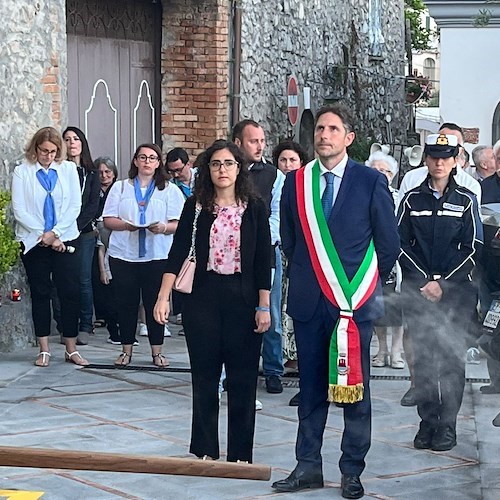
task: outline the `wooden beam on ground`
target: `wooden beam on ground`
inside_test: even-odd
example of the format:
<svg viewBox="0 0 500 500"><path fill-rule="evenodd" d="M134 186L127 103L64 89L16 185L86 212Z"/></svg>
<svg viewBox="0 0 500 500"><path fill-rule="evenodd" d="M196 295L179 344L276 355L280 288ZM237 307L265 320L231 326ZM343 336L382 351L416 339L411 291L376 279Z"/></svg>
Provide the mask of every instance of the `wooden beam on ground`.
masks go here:
<svg viewBox="0 0 500 500"><path fill-rule="evenodd" d="M111 453L64 450L36 448L0 446L0 466L51 469L89 470L100 471L123 472L155 474L164 474L227 478L261 480L268 481L271 476L271 468L265 465L170 457L131 455Z"/></svg>

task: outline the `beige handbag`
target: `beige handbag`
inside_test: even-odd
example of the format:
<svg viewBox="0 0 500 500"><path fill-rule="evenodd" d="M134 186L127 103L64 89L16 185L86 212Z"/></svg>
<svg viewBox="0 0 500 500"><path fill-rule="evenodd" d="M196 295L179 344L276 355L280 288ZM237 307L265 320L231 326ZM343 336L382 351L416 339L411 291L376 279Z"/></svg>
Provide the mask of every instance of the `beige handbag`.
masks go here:
<svg viewBox="0 0 500 500"><path fill-rule="evenodd" d="M192 292L194 277L196 266L195 239L196 238L197 224L198 217L201 211L201 205L196 204L195 213L192 230L191 246L187 257L184 261L174 283L173 289L179 292L188 294Z"/></svg>

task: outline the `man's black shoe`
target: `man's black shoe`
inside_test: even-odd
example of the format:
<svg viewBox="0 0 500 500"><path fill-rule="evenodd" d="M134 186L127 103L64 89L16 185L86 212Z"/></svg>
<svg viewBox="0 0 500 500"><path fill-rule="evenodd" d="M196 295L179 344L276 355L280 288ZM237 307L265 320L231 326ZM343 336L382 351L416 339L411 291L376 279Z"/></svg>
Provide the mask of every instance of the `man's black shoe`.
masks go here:
<svg viewBox="0 0 500 500"><path fill-rule="evenodd" d="M417 405L417 403L415 395L415 389L414 387L410 387L410 388L402 397L400 402L401 406L406 406L408 407Z"/></svg>
<svg viewBox="0 0 500 500"><path fill-rule="evenodd" d="M495 385L491 384L489 385L485 385L480 387L480 392L483 394L496 394L500 393L500 387L499 387Z"/></svg>
<svg viewBox="0 0 500 500"><path fill-rule="evenodd" d="M342 497L350 499L356 499L360 498L364 496L364 489L361 483L359 475L353 475L343 474L341 479L341 483Z"/></svg>
<svg viewBox="0 0 500 500"><path fill-rule="evenodd" d="M419 430L416 435L414 439L414 448L419 449L429 449L432 447L433 439L436 431L435 427L427 423L422 421L420 424Z"/></svg>
<svg viewBox="0 0 500 500"><path fill-rule="evenodd" d="M266 389L268 393L276 394L281 393L282 393L283 389L282 384L280 378L276 375L271 375L267 377L266 378Z"/></svg>
<svg viewBox="0 0 500 500"><path fill-rule="evenodd" d="M324 485L322 473L309 473L295 469L290 475L289 477L283 480L277 481L272 484L272 488L280 492L293 492L305 489L309 489L322 488Z"/></svg>
<svg viewBox="0 0 500 500"><path fill-rule="evenodd" d="M440 426L436 431L432 439L432 445L431 447L433 451L447 451L452 449L456 444L456 434L455 429L450 426Z"/></svg>
<svg viewBox="0 0 500 500"><path fill-rule="evenodd" d="M290 400L289 402L289 406L291 406L295 407L299 406L300 400L300 392L299 392L293 396Z"/></svg>
<svg viewBox="0 0 500 500"><path fill-rule="evenodd" d="M500 412L493 420L492 422L493 426L498 427L500 427Z"/></svg>

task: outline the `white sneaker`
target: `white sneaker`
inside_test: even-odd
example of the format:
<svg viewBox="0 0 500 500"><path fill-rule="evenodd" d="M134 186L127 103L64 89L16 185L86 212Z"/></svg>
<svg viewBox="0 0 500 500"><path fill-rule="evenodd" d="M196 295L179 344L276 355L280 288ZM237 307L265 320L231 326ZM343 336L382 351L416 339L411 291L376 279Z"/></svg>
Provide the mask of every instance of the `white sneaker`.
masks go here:
<svg viewBox="0 0 500 500"><path fill-rule="evenodd" d="M148 336L148 332L147 325L143 323L140 323L139 330L139 336Z"/></svg>
<svg viewBox="0 0 500 500"><path fill-rule="evenodd" d="M256 398L255 403L255 410L258 411L263 409L263 407L262 403L258 400Z"/></svg>
<svg viewBox="0 0 500 500"><path fill-rule="evenodd" d="M164 329L164 337L171 337L171 333L169 329L167 324L165 324Z"/></svg>

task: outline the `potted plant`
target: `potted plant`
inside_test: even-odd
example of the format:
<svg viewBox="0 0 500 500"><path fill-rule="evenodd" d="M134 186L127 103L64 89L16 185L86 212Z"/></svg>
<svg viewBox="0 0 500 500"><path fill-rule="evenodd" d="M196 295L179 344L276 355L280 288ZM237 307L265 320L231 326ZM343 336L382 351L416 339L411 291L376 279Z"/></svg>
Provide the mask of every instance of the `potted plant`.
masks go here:
<svg viewBox="0 0 500 500"><path fill-rule="evenodd" d="M415 75L406 77L405 83L406 101L412 103L414 103L419 100L426 102L432 97L432 83L429 78L422 75L415 74Z"/></svg>

